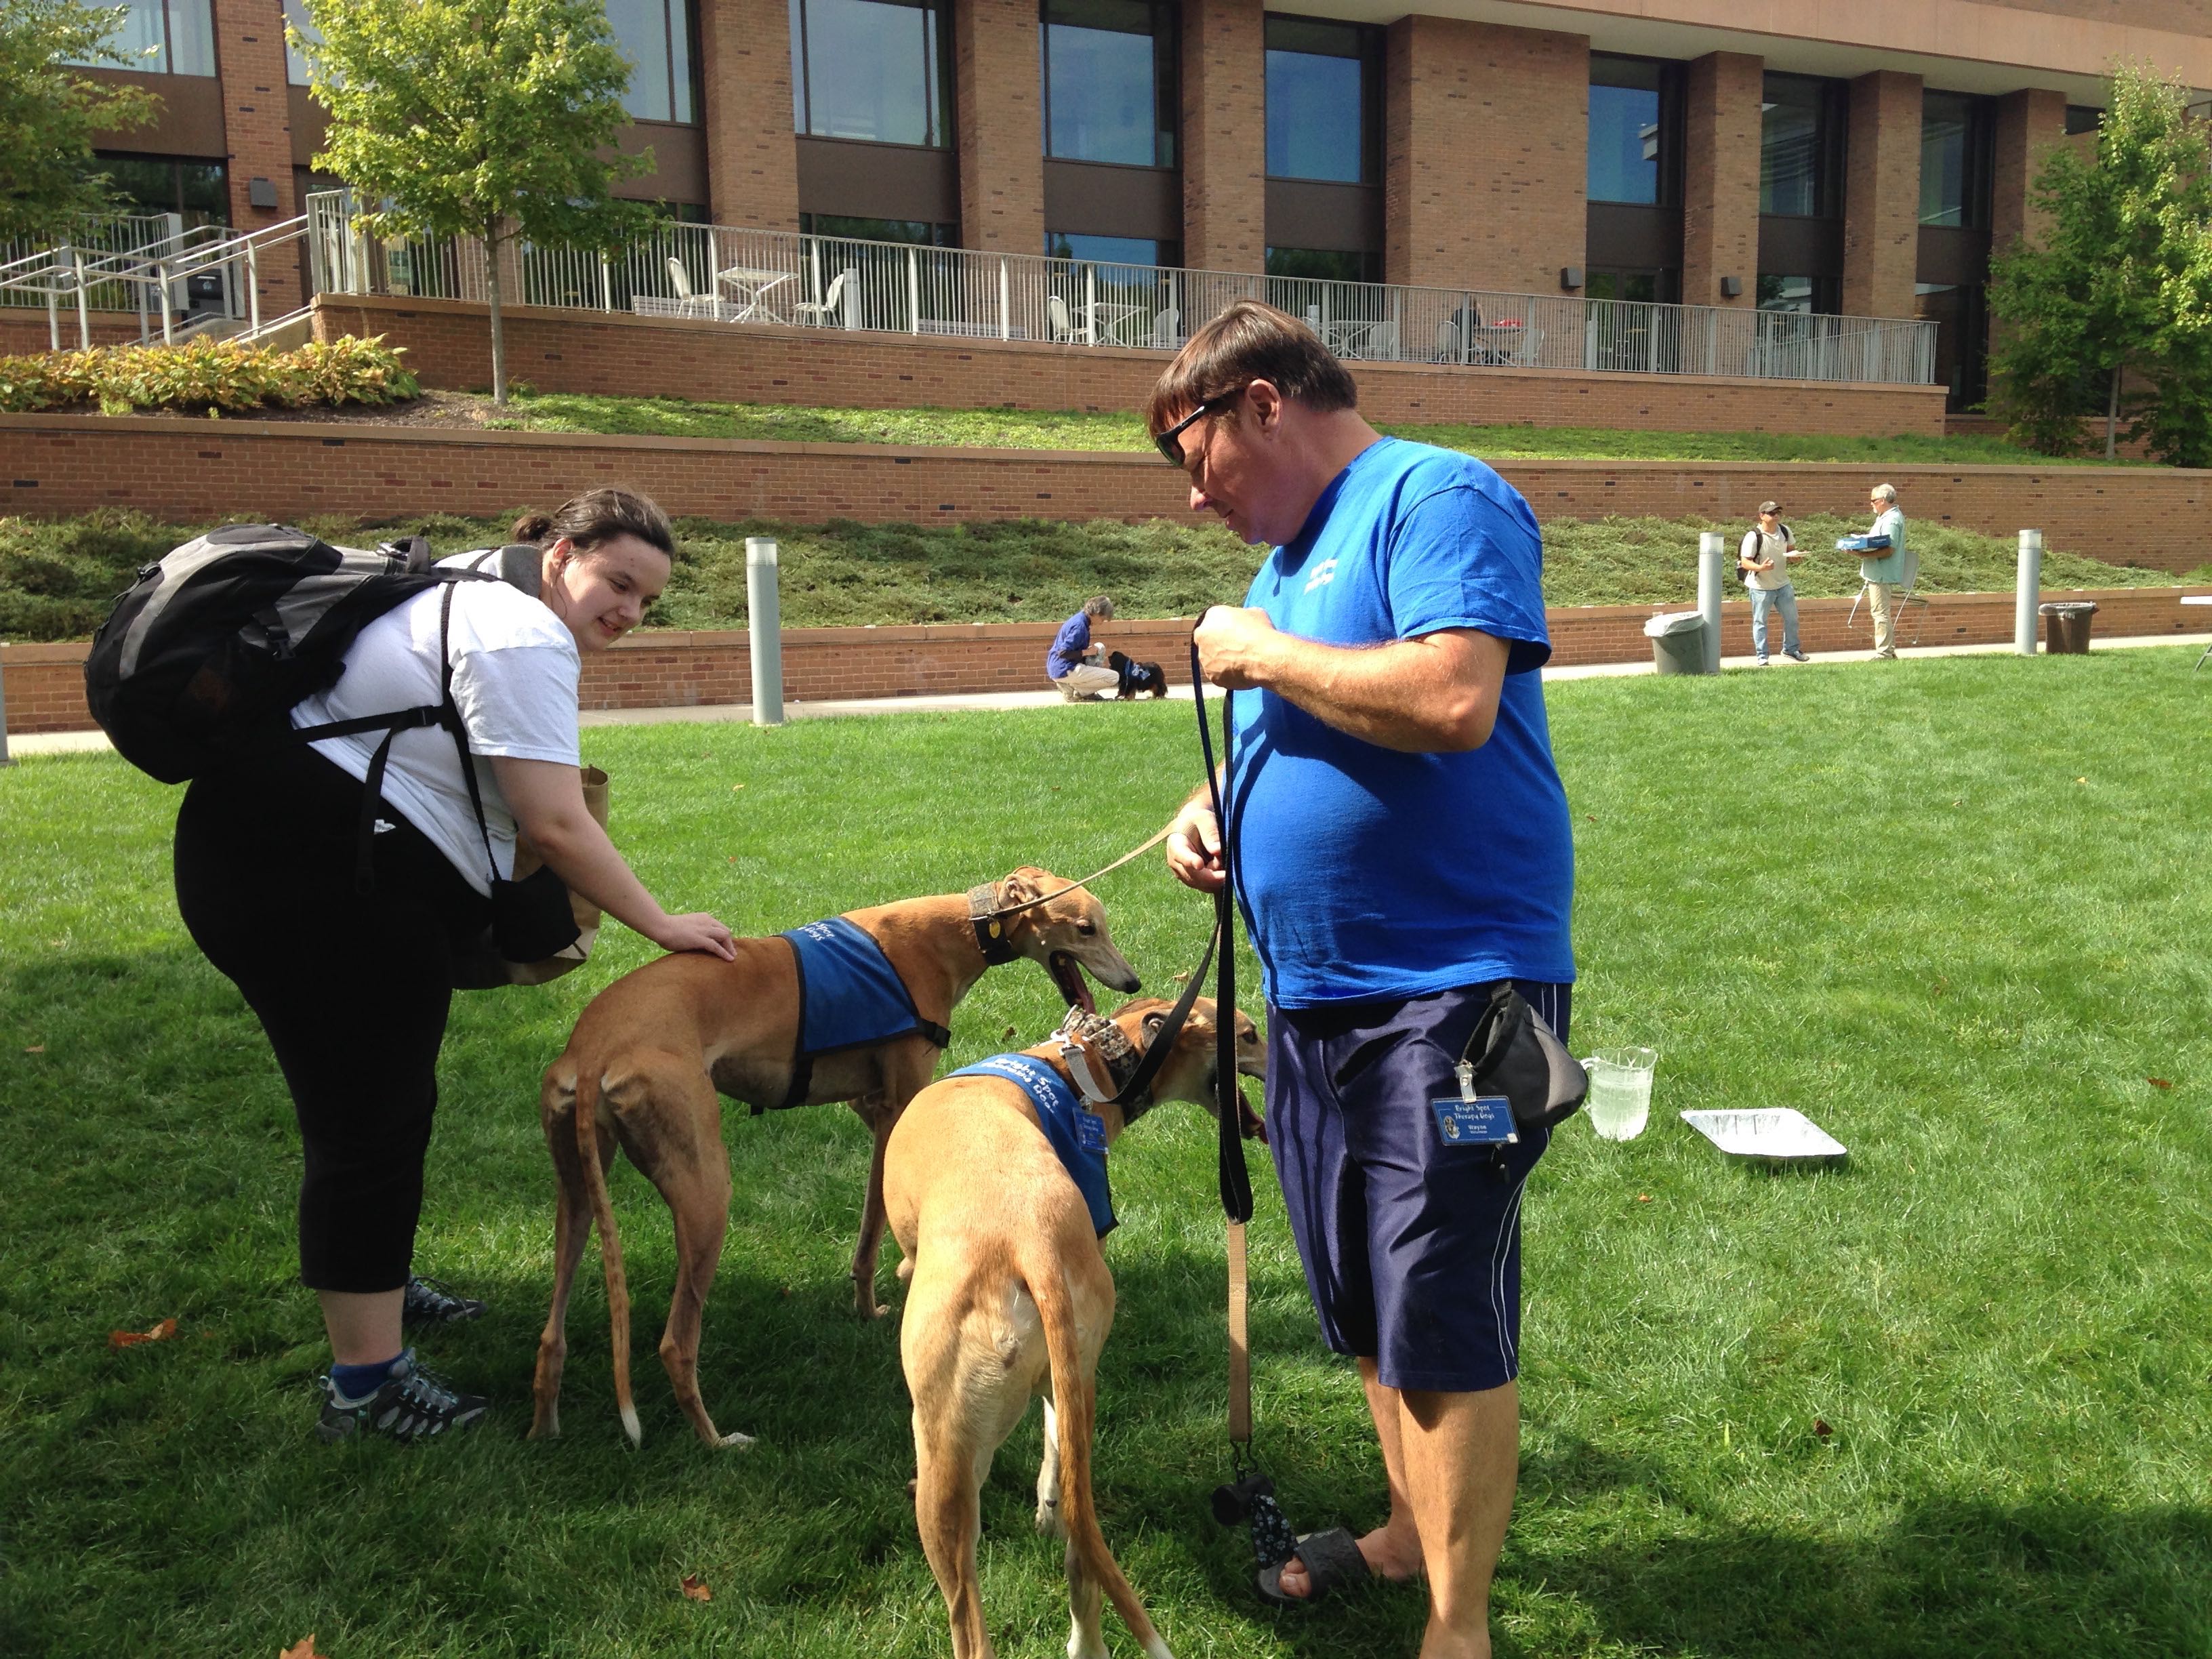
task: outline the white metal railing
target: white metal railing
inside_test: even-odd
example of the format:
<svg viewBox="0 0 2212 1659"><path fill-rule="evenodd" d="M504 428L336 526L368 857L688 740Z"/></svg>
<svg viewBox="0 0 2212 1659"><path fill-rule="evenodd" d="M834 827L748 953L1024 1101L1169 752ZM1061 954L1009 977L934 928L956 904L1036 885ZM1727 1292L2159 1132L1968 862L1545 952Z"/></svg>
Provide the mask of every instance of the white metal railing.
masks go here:
<svg viewBox="0 0 2212 1659"><path fill-rule="evenodd" d="M1936 323L1299 278L1096 262L664 222L612 253L518 242L502 250L501 295L513 303L755 323L1171 350L1236 299L1261 298L1306 320L1345 359L1814 380L1933 384ZM307 212L314 291L481 300L486 289L483 246L471 238L376 240L356 231L346 191L311 194Z"/></svg>
<svg viewBox="0 0 2212 1659"><path fill-rule="evenodd" d="M118 215L83 221L71 231L66 244L95 259L109 254L132 252L185 234L181 214L168 213L152 215ZM32 238L0 239L0 280L51 258L53 248ZM0 308L42 307L46 302L41 295L21 288L0 286ZM93 309L128 309L134 301L127 293L118 289L96 292L90 299Z"/></svg>
<svg viewBox="0 0 2212 1659"><path fill-rule="evenodd" d="M127 248L106 251L66 242L0 264L0 301L44 304L48 314L50 347L63 349L62 310L73 310L78 345L92 344L90 314L94 309L137 309L141 340L150 340L156 328L165 343L218 325L226 331L242 320L248 334L258 333L262 322L258 276L262 255L306 235L307 215L241 234L217 224L183 230L176 216L164 216L167 234Z"/></svg>

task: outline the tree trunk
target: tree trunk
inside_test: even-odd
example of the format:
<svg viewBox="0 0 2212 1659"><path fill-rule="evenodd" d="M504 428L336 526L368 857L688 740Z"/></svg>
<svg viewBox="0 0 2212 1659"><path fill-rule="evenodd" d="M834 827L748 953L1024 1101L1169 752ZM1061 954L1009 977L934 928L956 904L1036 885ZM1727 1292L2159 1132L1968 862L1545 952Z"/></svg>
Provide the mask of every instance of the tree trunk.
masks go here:
<svg viewBox="0 0 2212 1659"><path fill-rule="evenodd" d="M487 264L487 281L492 371L492 394L494 407L504 409L507 402L501 306L500 227L495 223L488 228L483 239Z"/></svg>
<svg viewBox="0 0 2212 1659"><path fill-rule="evenodd" d="M2115 459L2117 418L2123 368L2117 364L2112 370L2109 386L2105 454L2107 460Z"/></svg>

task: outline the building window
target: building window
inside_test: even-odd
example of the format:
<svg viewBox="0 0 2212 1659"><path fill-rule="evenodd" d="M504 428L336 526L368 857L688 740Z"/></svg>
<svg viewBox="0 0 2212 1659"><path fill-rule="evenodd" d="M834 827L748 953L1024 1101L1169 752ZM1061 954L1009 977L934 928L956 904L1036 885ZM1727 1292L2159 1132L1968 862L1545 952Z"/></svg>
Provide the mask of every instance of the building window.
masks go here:
<svg viewBox="0 0 2212 1659"><path fill-rule="evenodd" d="M796 131L813 137L940 148L951 143L950 6L942 0L791 0L790 13Z"/></svg>
<svg viewBox="0 0 2212 1659"><path fill-rule="evenodd" d="M315 27L307 13L305 0L284 0L284 16L287 22L312 45L319 46L322 40L321 32ZM288 33L286 45L289 83L292 85L304 87L310 85L312 80L308 58L292 43Z"/></svg>
<svg viewBox="0 0 2212 1659"><path fill-rule="evenodd" d="M1046 155L1057 159L1165 167L1176 166L1178 32L1175 6L1165 0L1042 0L1042 50Z"/></svg>
<svg viewBox="0 0 2212 1659"><path fill-rule="evenodd" d="M1266 16L1266 172L1270 178L1370 184L1379 178L1379 127L1382 33L1376 28L1332 21L1271 15Z"/></svg>
<svg viewBox="0 0 2212 1659"><path fill-rule="evenodd" d="M1364 283L1381 282L1381 256L1378 252L1304 249L1268 246L1265 252L1265 273L1271 277Z"/></svg>
<svg viewBox="0 0 2212 1659"><path fill-rule="evenodd" d="M1839 280L1831 276L1761 273L1757 278L1757 307L1763 311L1808 314L1833 314L1840 310Z"/></svg>
<svg viewBox="0 0 2212 1659"><path fill-rule="evenodd" d="M637 119L691 124L696 121L693 85L690 0L607 0L607 17L617 46L634 68L623 102L627 111Z"/></svg>
<svg viewBox="0 0 2212 1659"><path fill-rule="evenodd" d="M1590 268L1585 272L1584 299L1648 303L1674 303L1677 273L1670 270Z"/></svg>
<svg viewBox="0 0 2212 1659"><path fill-rule="evenodd" d="M1768 73L1765 76L1762 115L1760 210L1763 214L1818 217L1834 216L1841 208L1835 180L1836 139L1840 131L1829 82L1808 77Z"/></svg>
<svg viewBox="0 0 2212 1659"><path fill-rule="evenodd" d="M95 154L93 166L109 176L114 191L125 200L125 211L144 214L177 213L182 216L186 230L207 224L228 225L229 213L226 163L220 161L155 157L135 155Z"/></svg>
<svg viewBox="0 0 2212 1659"><path fill-rule="evenodd" d="M1979 229L1989 223L1990 123L1987 118L1986 100L1964 94L1928 92L1923 100L1919 222L1923 225Z"/></svg>
<svg viewBox="0 0 2212 1659"><path fill-rule="evenodd" d="M89 65L127 69L140 72L212 76L216 73L210 0L93 0L97 8L122 13L120 26L110 39L124 61L82 59Z"/></svg>
<svg viewBox="0 0 2212 1659"><path fill-rule="evenodd" d="M803 234L825 237L937 246L955 246L957 226L927 221L895 220L805 212L800 215L800 228Z"/></svg>
<svg viewBox="0 0 2212 1659"><path fill-rule="evenodd" d="M2069 136L2097 131L2100 128L2104 112L2095 106L2066 106L2064 115L2064 131Z"/></svg>
<svg viewBox="0 0 2212 1659"><path fill-rule="evenodd" d="M1589 105L1587 197L1589 201L1650 205L1661 202L1668 156L1662 105L1662 79L1667 65L1653 60L1592 54Z"/></svg>
<svg viewBox="0 0 2212 1659"><path fill-rule="evenodd" d="M1103 264L1174 267L1181 263L1181 243L1176 240L1088 234L1061 232L1047 233L1045 253L1049 257Z"/></svg>
<svg viewBox="0 0 2212 1659"><path fill-rule="evenodd" d="M1973 408L1984 401L1987 392L1986 364L1988 322L1984 285L1917 283L1915 316L1938 323L1936 357L1936 379L1948 389L1947 408L1955 411Z"/></svg>

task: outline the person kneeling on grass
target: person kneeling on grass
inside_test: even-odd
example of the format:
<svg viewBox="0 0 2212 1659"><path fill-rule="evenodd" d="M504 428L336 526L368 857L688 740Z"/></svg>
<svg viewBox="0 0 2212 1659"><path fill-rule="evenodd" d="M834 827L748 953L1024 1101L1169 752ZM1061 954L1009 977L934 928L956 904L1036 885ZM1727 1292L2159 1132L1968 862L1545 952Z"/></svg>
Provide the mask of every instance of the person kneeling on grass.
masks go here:
<svg viewBox="0 0 2212 1659"><path fill-rule="evenodd" d="M443 661L441 606L450 596L451 683L483 799L479 821L453 735L436 726L401 731L392 740L374 818L373 892L360 892L355 876L367 778L381 731L270 750L195 777L181 805L174 839L175 884L182 920L208 959L238 986L270 1038L295 1107L306 1156L298 1207L301 1279L318 1295L333 1356L317 1435L330 1443L373 1433L410 1441L473 1425L488 1402L453 1389L425 1369L403 1343L403 1328L475 1317L483 1309L410 1273L441 1045L453 994L453 950L482 934L491 916L487 855L509 879L518 828L568 887L665 949L735 957L729 930L708 914L669 915L646 890L585 807L578 741L579 651L600 651L635 625L671 576L674 537L659 507L626 490L599 489L515 525L514 540L543 547L537 598L502 580L428 589L367 625L346 653L342 679L293 709L295 729L438 702Z"/></svg>
<svg viewBox="0 0 2212 1659"><path fill-rule="evenodd" d="M1099 594L1086 600L1080 610L1062 624L1049 650L1047 663L1048 677L1068 702L1116 696L1122 686L1120 672L1099 660L1103 647L1091 642L1091 623L1112 619L1115 609L1111 598Z"/></svg>

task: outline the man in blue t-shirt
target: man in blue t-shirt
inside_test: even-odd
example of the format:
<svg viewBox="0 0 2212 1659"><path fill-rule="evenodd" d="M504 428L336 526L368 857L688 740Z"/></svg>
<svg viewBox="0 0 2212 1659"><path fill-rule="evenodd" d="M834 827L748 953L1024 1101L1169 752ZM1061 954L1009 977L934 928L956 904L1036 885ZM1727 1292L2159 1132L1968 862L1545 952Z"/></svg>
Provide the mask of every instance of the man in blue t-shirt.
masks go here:
<svg viewBox="0 0 2212 1659"><path fill-rule="evenodd" d="M1098 649L1091 641L1092 621L1110 620L1115 608L1111 598L1102 594L1087 599L1080 611L1068 618L1059 629L1047 656L1048 677L1066 699L1073 701L1116 694L1121 679L1115 669L1097 662Z"/></svg>
<svg viewBox="0 0 2212 1659"><path fill-rule="evenodd" d="M1190 474L1193 509L1211 509L1245 541L1273 545L1242 607L1208 610L1196 631L1205 678L1230 690L1234 731L1224 772L1240 903L1263 968L1269 1008L1268 1115L1278 1174L1325 1339L1358 1360L1389 1480L1389 1522L1356 1541L1340 1529L1317 1535L1261 1589L1281 1599L1306 1600L1352 1577L1427 1577L1431 1602L1425 1659L1489 1654L1487 1597L1517 1478L1520 1204L1523 1184L1549 1137L1524 1132L1516 1144L1444 1140L1443 1119L1461 1094L1455 1070L1494 983L1511 980L1563 1039L1570 1024L1572 843L1565 798L1550 753L1540 668L1547 657L1540 532L1523 498L1478 459L1379 436L1357 412L1352 377L1308 330L1285 313L1249 301L1232 306L1185 346L1153 392L1147 419L1163 452ZM1170 870L1200 891L1222 885L1219 828L1203 786L1179 813L1167 842Z"/></svg>

